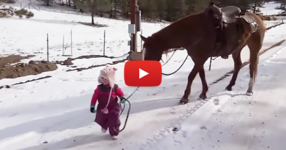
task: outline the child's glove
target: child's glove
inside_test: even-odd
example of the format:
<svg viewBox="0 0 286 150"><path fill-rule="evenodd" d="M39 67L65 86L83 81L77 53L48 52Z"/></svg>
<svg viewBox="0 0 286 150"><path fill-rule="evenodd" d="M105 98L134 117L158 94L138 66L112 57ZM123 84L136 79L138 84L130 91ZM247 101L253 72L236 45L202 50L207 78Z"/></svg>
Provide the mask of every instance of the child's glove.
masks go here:
<svg viewBox="0 0 286 150"><path fill-rule="evenodd" d="M120 99L120 103L125 103L126 99L127 98L121 97Z"/></svg>
<svg viewBox="0 0 286 150"><path fill-rule="evenodd" d="M94 106L95 105L91 105L90 107L90 111L91 113L95 113Z"/></svg>

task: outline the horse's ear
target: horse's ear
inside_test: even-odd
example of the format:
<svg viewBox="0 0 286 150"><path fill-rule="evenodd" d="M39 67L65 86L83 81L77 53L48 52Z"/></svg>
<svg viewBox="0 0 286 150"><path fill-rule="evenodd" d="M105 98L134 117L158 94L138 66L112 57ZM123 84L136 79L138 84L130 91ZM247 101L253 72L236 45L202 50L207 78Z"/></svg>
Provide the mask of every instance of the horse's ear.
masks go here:
<svg viewBox="0 0 286 150"><path fill-rule="evenodd" d="M142 35L140 35L141 39L145 42L147 38Z"/></svg>
<svg viewBox="0 0 286 150"><path fill-rule="evenodd" d="M209 6L214 6L215 4L212 0L209 4Z"/></svg>

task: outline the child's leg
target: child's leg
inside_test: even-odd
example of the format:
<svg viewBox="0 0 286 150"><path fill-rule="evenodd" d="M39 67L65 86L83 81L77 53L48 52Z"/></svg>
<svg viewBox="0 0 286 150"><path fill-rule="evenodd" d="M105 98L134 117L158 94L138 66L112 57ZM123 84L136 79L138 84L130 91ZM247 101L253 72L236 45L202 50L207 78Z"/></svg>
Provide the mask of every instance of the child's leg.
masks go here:
<svg viewBox="0 0 286 150"><path fill-rule="evenodd" d="M120 128L119 130L119 128L121 123L119 119L119 113L117 112L113 112L109 114L108 123L109 132L111 136L117 136L119 133Z"/></svg>
<svg viewBox="0 0 286 150"><path fill-rule="evenodd" d="M105 130L107 130L108 126L108 115L104 114L101 112L97 111L95 121L97 123Z"/></svg>

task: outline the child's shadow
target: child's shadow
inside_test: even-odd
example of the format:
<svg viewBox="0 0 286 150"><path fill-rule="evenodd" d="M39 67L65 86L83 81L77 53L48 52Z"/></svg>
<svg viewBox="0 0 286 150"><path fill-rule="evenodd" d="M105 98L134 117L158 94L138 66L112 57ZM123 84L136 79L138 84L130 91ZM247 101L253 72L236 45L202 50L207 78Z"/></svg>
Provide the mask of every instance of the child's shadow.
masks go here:
<svg viewBox="0 0 286 150"><path fill-rule="evenodd" d="M64 139L60 141L51 142L47 141L47 143L43 143L39 145L28 147L19 150L32 150L49 149L53 150L60 149L64 149L76 147L81 145L85 145L87 144L101 142L106 141L110 141L111 139L110 135L101 133L102 134L95 133L91 133L93 134L88 134L84 135L76 136L70 138Z"/></svg>

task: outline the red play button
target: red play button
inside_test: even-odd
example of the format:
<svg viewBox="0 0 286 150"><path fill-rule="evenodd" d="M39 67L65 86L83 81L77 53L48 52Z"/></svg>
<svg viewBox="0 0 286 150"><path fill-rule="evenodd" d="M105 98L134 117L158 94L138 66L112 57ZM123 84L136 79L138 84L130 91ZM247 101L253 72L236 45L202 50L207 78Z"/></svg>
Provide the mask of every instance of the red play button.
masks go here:
<svg viewBox="0 0 286 150"><path fill-rule="evenodd" d="M125 84L128 86L158 86L161 84L162 78L162 67L159 61L129 61L125 63L124 72L124 76Z"/></svg>

